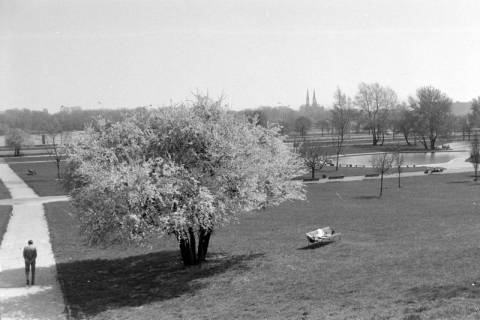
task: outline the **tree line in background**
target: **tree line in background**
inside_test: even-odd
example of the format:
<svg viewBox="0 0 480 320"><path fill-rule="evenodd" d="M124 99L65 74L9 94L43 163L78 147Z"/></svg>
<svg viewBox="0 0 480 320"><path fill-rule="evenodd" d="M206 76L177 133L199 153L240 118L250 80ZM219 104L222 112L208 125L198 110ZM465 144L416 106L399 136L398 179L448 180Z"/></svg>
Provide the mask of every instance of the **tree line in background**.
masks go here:
<svg viewBox="0 0 480 320"><path fill-rule="evenodd" d="M334 94L334 100L329 108L316 104L312 105L304 104L295 110L287 106L273 107L263 107L238 111L249 117L255 118L258 124L265 126L269 123L280 124L282 134L303 137L314 130L320 135L336 135L340 130L343 134L358 133L370 133L373 145L383 145L386 134L401 135L407 145L420 143L427 149L434 149L438 136L447 136L455 131L462 132L464 137L469 139L473 128L480 127L480 98L473 99L470 114L462 116L454 116L451 111L452 100L444 93L433 87L420 87L414 97L409 97L407 101L400 102L394 90L376 83L361 83L354 98L348 97L339 87ZM100 117L110 121L118 121L124 118L125 113L132 112L132 109L93 109L85 110L79 107L62 107L59 112L51 114L46 110L34 111L27 109L11 109L0 113L0 135L5 135L12 129L19 129L29 133L44 133L83 130L87 124Z"/></svg>
<svg viewBox="0 0 480 320"><path fill-rule="evenodd" d="M439 89L429 86L418 88L415 96L409 97L407 101L400 102L394 89L375 83L370 84L361 83L356 94L353 98L346 96L339 87L334 94L334 101L330 107L305 105L300 106L298 111L285 106L275 107L262 107L255 109L249 109L241 111L248 115L257 117L258 123L264 126L268 123L279 123L282 127L282 133L300 137L306 136L308 132L315 131L317 135L336 135L339 131L345 134L356 133L367 133L371 135L373 145L383 145L386 135L401 135L407 145L420 143L426 149L435 149L438 137L447 137L454 132L462 132L464 138L470 138L473 129L480 126L480 98L473 99L470 114L461 116L455 115L451 112L452 100Z"/></svg>
<svg viewBox="0 0 480 320"><path fill-rule="evenodd" d="M123 118L123 115L128 109L117 109L113 110L107 109L99 109L85 110L80 107L61 107L60 111L52 114L45 109L42 111L38 111L26 109L9 109L0 113L0 135L5 135L11 129L20 129L26 132L42 134L47 132L56 131L79 131L84 129L85 125L91 122L98 117L102 117L112 121L118 121Z"/></svg>

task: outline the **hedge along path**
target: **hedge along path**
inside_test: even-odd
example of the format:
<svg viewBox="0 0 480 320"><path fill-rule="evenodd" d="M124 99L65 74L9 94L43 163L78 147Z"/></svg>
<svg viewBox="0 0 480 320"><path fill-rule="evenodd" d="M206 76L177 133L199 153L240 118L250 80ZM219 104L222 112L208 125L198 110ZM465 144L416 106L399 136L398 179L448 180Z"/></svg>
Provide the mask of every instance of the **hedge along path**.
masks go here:
<svg viewBox="0 0 480 320"><path fill-rule="evenodd" d="M0 178L11 193L12 199L1 200L0 204L13 206L12 214L0 248L0 319L66 319L64 299L57 278L56 267L43 207L43 203L55 201L64 201L69 199L65 196L47 197L40 197L6 164L0 160ZM29 238L33 240L38 252L36 264L35 286L27 287L26 283L22 250Z"/></svg>

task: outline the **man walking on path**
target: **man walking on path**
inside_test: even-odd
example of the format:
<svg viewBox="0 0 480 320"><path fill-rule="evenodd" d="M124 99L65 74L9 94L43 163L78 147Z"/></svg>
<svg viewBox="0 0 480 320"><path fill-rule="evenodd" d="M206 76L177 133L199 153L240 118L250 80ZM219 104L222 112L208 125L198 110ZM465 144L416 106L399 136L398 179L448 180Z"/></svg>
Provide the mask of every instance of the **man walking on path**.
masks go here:
<svg viewBox="0 0 480 320"><path fill-rule="evenodd" d="M25 264L26 285L30 285L29 279L30 269L31 271L31 285L34 285L35 279L35 264L37 255L37 251L35 246L33 245L33 241L29 239L28 244L28 245L24 247L23 251L23 255L25 262Z"/></svg>

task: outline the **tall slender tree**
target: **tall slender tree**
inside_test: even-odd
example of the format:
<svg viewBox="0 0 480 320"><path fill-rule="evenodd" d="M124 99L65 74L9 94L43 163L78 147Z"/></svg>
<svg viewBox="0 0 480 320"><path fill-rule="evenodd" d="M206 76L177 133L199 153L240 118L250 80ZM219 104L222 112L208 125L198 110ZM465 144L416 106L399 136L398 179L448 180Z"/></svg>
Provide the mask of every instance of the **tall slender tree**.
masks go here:
<svg viewBox="0 0 480 320"><path fill-rule="evenodd" d="M381 154L376 154L372 156L371 160L371 164L372 166L380 176L380 184L379 197L381 197L383 193L383 186L384 174L388 172L392 167L392 164L394 160L394 158L391 154L387 153L379 153Z"/></svg>
<svg viewBox="0 0 480 320"><path fill-rule="evenodd" d="M346 96L337 86L337 88L334 94L334 99L333 108L331 111L331 122L333 126L334 130L333 141L336 157L336 171L338 171L339 157L343 150L345 138L349 131L351 122L351 110Z"/></svg>

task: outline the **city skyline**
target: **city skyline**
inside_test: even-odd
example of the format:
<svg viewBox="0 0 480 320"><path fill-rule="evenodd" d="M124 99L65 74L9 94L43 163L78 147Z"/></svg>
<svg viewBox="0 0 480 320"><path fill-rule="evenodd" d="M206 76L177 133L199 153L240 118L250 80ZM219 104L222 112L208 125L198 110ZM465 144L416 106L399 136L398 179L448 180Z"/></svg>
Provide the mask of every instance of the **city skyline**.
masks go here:
<svg viewBox="0 0 480 320"><path fill-rule="evenodd" d="M208 93L213 97L224 95L233 109L286 105L296 108L305 103L306 90L315 91L319 105L330 106L337 86L353 98L360 82L377 82L396 91L400 100L406 100L419 86L432 85L447 93L454 101L468 101L480 95L480 85L476 79L480 73L480 23L476 17L480 4L474 1L307 1L146 1L28 1L16 2L0 0L0 108L27 108L38 110L45 108L53 112L63 106L79 106L85 109L166 105L190 99L195 91Z"/></svg>

